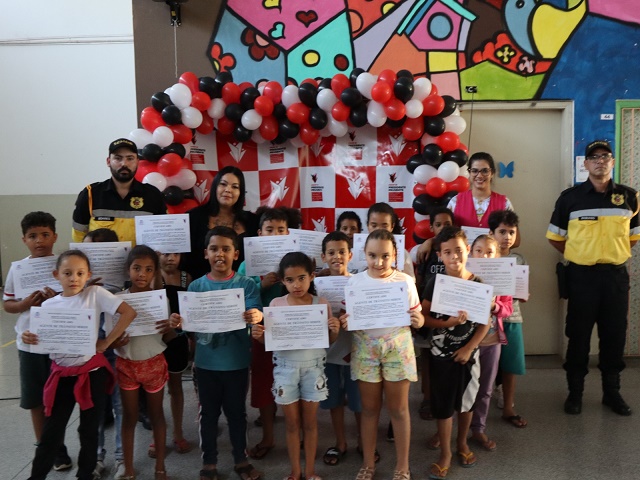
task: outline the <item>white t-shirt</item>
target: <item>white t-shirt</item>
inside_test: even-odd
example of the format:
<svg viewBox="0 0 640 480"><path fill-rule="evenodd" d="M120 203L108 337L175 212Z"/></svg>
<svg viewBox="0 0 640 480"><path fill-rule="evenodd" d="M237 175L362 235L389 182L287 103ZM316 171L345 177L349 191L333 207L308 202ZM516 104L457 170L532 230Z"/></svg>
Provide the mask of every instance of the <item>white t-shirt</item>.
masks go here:
<svg viewBox="0 0 640 480"><path fill-rule="evenodd" d="M379 286L380 283L403 282L408 286L407 291L409 298L409 305L411 310L422 311L421 305L414 279L405 273L398 270L393 270L392 274L384 278L374 278L370 276L368 271L361 272L351 277L348 283L348 287L354 287ZM374 337L379 337L403 327L392 327L386 328L370 329L366 330L367 335Z"/></svg>
<svg viewBox="0 0 640 480"><path fill-rule="evenodd" d="M96 338L99 328L100 318L100 314L103 313L114 315L123 301L102 287L96 286L91 286L84 289L76 295L65 297L61 294L47 300L42 305L43 308L84 309L95 309L96 313L95 317L95 324ZM89 361L93 355L57 354L50 354L50 358L62 367L81 366Z"/></svg>
<svg viewBox="0 0 640 480"><path fill-rule="evenodd" d="M28 310L19 314L14 329L17 335L16 340L17 349L27 352L31 352L31 346L23 343L21 337L23 332L29 329L30 323L30 311ZM3 301L12 300L19 301L23 298L16 298L15 293L15 288L13 276L13 265L7 275L3 295ZM31 259L30 255L24 259Z"/></svg>

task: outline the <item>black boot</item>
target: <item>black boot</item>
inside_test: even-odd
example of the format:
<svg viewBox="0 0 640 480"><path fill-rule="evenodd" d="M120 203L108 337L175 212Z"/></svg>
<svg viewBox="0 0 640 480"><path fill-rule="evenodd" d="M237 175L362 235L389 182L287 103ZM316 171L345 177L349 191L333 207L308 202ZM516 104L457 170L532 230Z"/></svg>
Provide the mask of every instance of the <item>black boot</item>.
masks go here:
<svg viewBox="0 0 640 480"><path fill-rule="evenodd" d="M615 413L622 416L629 416L633 413L631 409L621 396L619 392L620 390L620 375L617 373L608 373L606 374L602 373L602 382L603 392L602 403L610 408Z"/></svg>
<svg viewBox="0 0 640 480"><path fill-rule="evenodd" d="M577 415L581 413L582 409L582 398L584 386L584 378L585 377L567 373L567 381L569 390L569 394L564 403L564 413L572 415Z"/></svg>

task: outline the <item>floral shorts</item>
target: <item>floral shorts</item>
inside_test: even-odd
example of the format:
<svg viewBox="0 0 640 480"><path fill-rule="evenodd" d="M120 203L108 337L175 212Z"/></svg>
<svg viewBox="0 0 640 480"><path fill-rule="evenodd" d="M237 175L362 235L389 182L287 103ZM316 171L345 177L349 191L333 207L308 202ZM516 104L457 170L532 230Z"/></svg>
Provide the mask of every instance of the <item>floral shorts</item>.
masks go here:
<svg viewBox="0 0 640 480"><path fill-rule="evenodd" d="M137 361L117 357L116 362L117 378L120 389L125 390L135 390L141 387L148 393L155 393L161 390L165 385L168 379L168 370L167 363L162 353L149 359Z"/></svg>
<svg viewBox="0 0 640 480"><path fill-rule="evenodd" d="M413 382L417 381L417 372L415 356L411 332L408 327L403 327L378 337L371 337L364 331L355 331L353 337L351 363L351 371L352 379L375 383L381 382L383 379L387 381L395 381L408 380Z"/></svg>

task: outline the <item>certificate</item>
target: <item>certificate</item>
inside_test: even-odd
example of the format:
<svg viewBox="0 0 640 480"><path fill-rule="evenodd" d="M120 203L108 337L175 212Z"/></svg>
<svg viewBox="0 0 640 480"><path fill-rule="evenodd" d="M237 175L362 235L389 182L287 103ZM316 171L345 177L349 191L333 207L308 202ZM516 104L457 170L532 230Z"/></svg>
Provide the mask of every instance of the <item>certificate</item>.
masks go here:
<svg viewBox="0 0 640 480"><path fill-rule="evenodd" d="M186 331L204 333L221 333L244 329L248 326L242 316L246 309L245 306L244 289L237 288L204 292L179 292L179 308L183 319L182 329Z"/></svg>
<svg viewBox="0 0 640 480"><path fill-rule="evenodd" d="M464 232L467 238L468 245L471 245L476 238L481 235L488 235L490 232L489 228L485 228L473 227L462 226L461 228Z"/></svg>
<svg viewBox="0 0 640 480"><path fill-rule="evenodd" d="M162 253L187 253L191 251L190 238L189 218L187 214L168 214L166 215L148 215L135 217L136 243L146 245Z"/></svg>
<svg viewBox="0 0 640 480"><path fill-rule="evenodd" d="M352 331L379 328L385 328L407 326L411 324L409 310L408 285L404 282L383 283L379 286L368 286L355 288L347 286L345 290L346 313L349 314L348 323L348 330Z"/></svg>
<svg viewBox="0 0 640 480"><path fill-rule="evenodd" d="M493 296L493 286L473 281L458 278L437 273L431 306L431 310L435 312L451 316L458 316L458 312L462 310L466 311L468 316L468 320L480 324L487 324L490 316L491 304Z"/></svg>
<svg viewBox="0 0 640 480"><path fill-rule="evenodd" d="M38 336L38 345L31 345L31 353L48 354L63 354L92 355L96 354L97 330L96 310L92 309L61 309L37 307L31 307L29 330Z"/></svg>
<svg viewBox="0 0 640 480"><path fill-rule="evenodd" d="M529 265L515 265L516 277L515 282L516 284L514 297L518 299L528 300L530 294L529 291Z"/></svg>
<svg viewBox="0 0 640 480"><path fill-rule="evenodd" d="M481 278L483 283L494 286L494 295L503 295L514 296L516 289L516 260L512 257L505 257L501 258L468 258L466 266L468 270Z"/></svg>
<svg viewBox="0 0 640 480"><path fill-rule="evenodd" d="M169 311L166 290L152 290L154 291L120 294L117 298L121 298L135 310L137 314L135 318L125 331L131 336L141 336L159 333L156 327L156 321L167 320L169 317ZM119 318L119 314L114 317L114 326Z"/></svg>
<svg viewBox="0 0 640 480"><path fill-rule="evenodd" d="M14 288L15 298L19 299L28 297L31 293L48 287L57 292L63 291L61 285L53 276L53 272L56 268L57 256L48 256L46 257L29 258L20 261L12 262L12 271L14 279Z"/></svg>
<svg viewBox="0 0 640 480"><path fill-rule="evenodd" d="M349 276L326 276L322 277L315 277L314 282L318 296L326 298L329 302L333 313L336 317L340 311L345 309L345 288L350 278Z"/></svg>
<svg viewBox="0 0 640 480"><path fill-rule="evenodd" d="M353 239L353 258L349 265L350 267L355 266L360 271L366 270L367 264L364 248L368 234L354 234ZM405 257L405 235L394 235L397 249L397 268L402 271L404 267Z"/></svg>
<svg viewBox="0 0 640 480"><path fill-rule="evenodd" d="M265 351L273 351L291 350L329 348L328 323L327 305L308 305L306 306L269 307L264 307L265 343Z"/></svg>
<svg viewBox="0 0 640 480"><path fill-rule="evenodd" d="M297 240L298 246L298 250L303 252L311 258L315 260L317 270L321 268L324 262L322 260L322 242L326 235L326 232L321 232L308 230L294 229L289 229L290 235Z"/></svg>
<svg viewBox="0 0 640 480"><path fill-rule="evenodd" d="M277 272L280 261L286 253L294 251L300 251L297 239L289 235L278 235L272 236L244 237L244 249L246 272L246 276L260 276L265 275L271 272Z"/></svg>
<svg viewBox="0 0 640 480"><path fill-rule="evenodd" d="M122 287L127 279L124 266L128 255L131 249L131 242L108 242L70 243L68 248L80 250L85 253L89 259L91 267L92 277L101 277L101 283L115 286Z"/></svg>

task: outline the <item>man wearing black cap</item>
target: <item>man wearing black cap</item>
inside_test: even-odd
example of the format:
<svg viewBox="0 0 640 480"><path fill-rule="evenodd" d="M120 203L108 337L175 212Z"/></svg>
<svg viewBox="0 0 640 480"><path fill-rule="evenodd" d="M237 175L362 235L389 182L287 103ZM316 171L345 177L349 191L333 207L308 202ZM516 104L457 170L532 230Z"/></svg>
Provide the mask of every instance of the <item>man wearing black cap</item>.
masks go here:
<svg viewBox="0 0 640 480"><path fill-rule="evenodd" d="M105 181L88 185L78 196L73 214L73 223L72 238L74 242L82 242L87 232L102 228L107 228L116 232L120 241L131 241L135 246L135 230L134 217L141 215L165 214L167 210L162 193L154 186L140 183L134 178L138 165L138 152L135 143L125 138L120 138L112 142L109 146L109 155L106 162L111 172L111 178Z"/></svg>
<svg viewBox="0 0 640 480"><path fill-rule="evenodd" d="M594 323L598 324L599 344L599 368L601 372L603 393L602 402L616 413L625 416L631 415L631 409L620 395L620 373L625 367L623 356L626 337L629 296L629 276L625 264L631 256L631 248L640 238L640 228L638 218L638 193L629 187L614 183L611 176L614 160L610 143L598 139L586 147L584 164L589 173L587 181L564 191L557 200L546 236L551 244L567 259L566 277L568 290L568 308L565 331L569 341L564 366L567 377L569 393L563 408L567 414L581 414L584 378L588 372L590 341Z"/></svg>

